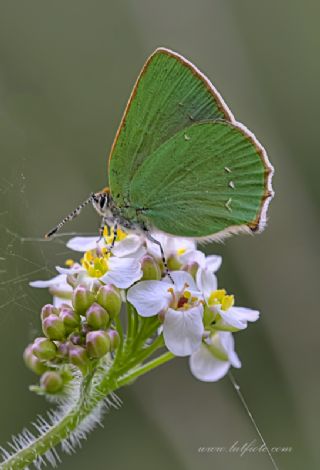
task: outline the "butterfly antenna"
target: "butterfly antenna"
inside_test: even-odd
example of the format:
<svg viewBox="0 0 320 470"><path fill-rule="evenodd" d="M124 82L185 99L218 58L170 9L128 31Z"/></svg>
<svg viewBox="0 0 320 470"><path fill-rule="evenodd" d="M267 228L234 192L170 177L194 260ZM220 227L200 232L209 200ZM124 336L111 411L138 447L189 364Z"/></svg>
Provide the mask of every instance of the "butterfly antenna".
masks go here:
<svg viewBox="0 0 320 470"><path fill-rule="evenodd" d="M66 223L72 220L78 216L83 208L90 203L93 202L95 195L93 192L90 196L75 209L64 218L60 223L47 233L45 234L45 238L47 239L51 237L59 231L65 224Z"/></svg>
<svg viewBox="0 0 320 470"><path fill-rule="evenodd" d="M240 387L236 380L231 372L230 373L229 371L228 376L232 385L238 396L246 412L249 417L252 424L264 447L271 462L273 467L275 470L279 470L279 468L276 463L266 442L254 418L244 397L240 389Z"/></svg>

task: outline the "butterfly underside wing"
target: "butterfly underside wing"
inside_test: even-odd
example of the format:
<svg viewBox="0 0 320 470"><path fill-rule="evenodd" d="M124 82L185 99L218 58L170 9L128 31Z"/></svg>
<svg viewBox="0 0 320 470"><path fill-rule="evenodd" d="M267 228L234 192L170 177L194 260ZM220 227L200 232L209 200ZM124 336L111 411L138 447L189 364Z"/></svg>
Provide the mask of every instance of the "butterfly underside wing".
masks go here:
<svg viewBox="0 0 320 470"><path fill-rule="evenodd" d="M273 169L262 146L249 130L237 122L219 94L207 78L182 56L166 49L157 49L147 61L141 72L130 98L112 148L109 161L109 183L113 199L126 219L127 208L138 209L138 221L149 227L177 236L187 236L202 239L221 238L233 232L261 230L264 225L268 203L272 196L271 179Z"/></svg>

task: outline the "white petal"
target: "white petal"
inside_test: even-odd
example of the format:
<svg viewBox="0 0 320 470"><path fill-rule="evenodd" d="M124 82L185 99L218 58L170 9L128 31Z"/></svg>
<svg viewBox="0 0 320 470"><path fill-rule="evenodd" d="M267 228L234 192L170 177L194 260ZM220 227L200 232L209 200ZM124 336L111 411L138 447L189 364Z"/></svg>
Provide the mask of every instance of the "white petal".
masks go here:
<svg viewBox="0 0 320 470"><path fill-rule="evenodd" d="M201 344L200 348L191 355L189 363L192 374L198 379L202 381L209 382L213 382L217 381L226 375L230 367L230 362L217 359L210 351L207 347Z"/></svg>
<svg viewBox="0 0 320 470"><path fill-rule="evenodd" d="M234 346L234 338L231 332L220 332L218 333L219 337L220 343L223 348L226 352L228 356L230 362L233 366L234 367L239 368L241 367L241 363L237 354L235 351Z"/></svg>
<svg viewBox="0 0 320 470"><path fill-rule="evenodd" d="M56 266L56 270L61 274L65 274L66 275L78 273L85 270L82 267L82 266L77 263L75 263L72 267L68 268L64 268L59 266Z"/></svg>
<svg viewBox="0 0 320 470"><path fill-rule="evenodd" d="M155 281L151 280L149 281L141 281L129 289L127 295L127 299L136 309L141 316L146 317L154 316L163 310L167 308L172 298L171 294L167 290L173 285L163 281Z"/></svg>
<svg viewBox="0 0 320 470"><path fill-rule="evenodd" d="M237 318L237 315L234 313L232 308L226 311L223 310L217 306L216 308L223 321L223 323L229 326L236 328L240 330L245 329L247 326L247 322L242 321L240 318Z"/></svg>
<svg viewBox="0 0 320 470"><path fill-rule="evenodd" d="M170 286L173 287L175 291L181 292L185 287L187 284L187 289L190 290L194 291L198 291L197 287L194 281L194 280L190 274L184 271L174 271L170 273L173 280L175 284Z"/></svg>
<svg viewBox="0 0 320 470"><path fill-rule="evenodd" d="M240 320L246 324L247 321L253 322L259 319L259 311L253 310L248 308L240 307L233 307L229 309L231 310L233 315Z"/></svg>
<svg viewBox="0 0 320 470"><path fill-rule="evenodd" d="M199 305L188 310L174 310L169 308L165 315L163 326L163 333L166 346L171 352L177 356L186 356L191 354L200 347L204 330L202 319L203 307Z"/></svg>
<svg viewBox="0 0 320 470"><path fill-rule="evenodd" d="M135 255L139 250L139 256L143 256L146 251L147 250L141 246L143 242L140 236L131 234L124 239L118 242L116 242L115 246L112 250L113 254L118 257L130 257L139 258Z"/></svg>
<svg viewBox="0 0 320 470"><path fill-rule="evenodd" d="M206 260L204 253L198 250L190 250L179 256L179 258L180 262L186 265L187 264L196 263L201 267L205 268L205 264Z"/></svg>
<svg viewBox="0 0 320 470"><path fill-rule="evenodd" d="M214 273L219 269L222 263L222 257L217 255L211 255L206 257L205 267L210 271Z"/></svg>
<svg viewBox="0 0 320 470"><path fill-rule="evenodd" d="M66 279L66 275L64 274L60 274L48 280L43 280L33 281L28 284L32 287L39 288L45 288L53 286L57 286L61 284L66 284L67 286Z"/></svg>
<svg viewBox="0 0 320 470"><path fill-rule="evenodd" d="M100 278L100 280L107 284L109 283L113 284L117 287L122 288L126 288L130 287L133 283L139 280L142 276L142 272L140 263L136 259L132 258L123 258L111 257L108 262L109 264L109 271L105 275Z"/></svg>
<svg viewBox="0 0 320 470"><path fill-rule="evenodd" d="M91 250L96 249L97 245L97 243L99 240L98 236L94 236L96 237L75 237L69 240L66 245L69 248L75 251L81 252L85 252Z"/></svg>
<svg viewBox="0 0 320 470"><path fill-rule="evenodd" d="M210 296L211 292L217 290L217 279L215 275L211 272L210 271L205 269L199 268L196 275L196 282L199 289L203 294L206 299Z"/></svg>

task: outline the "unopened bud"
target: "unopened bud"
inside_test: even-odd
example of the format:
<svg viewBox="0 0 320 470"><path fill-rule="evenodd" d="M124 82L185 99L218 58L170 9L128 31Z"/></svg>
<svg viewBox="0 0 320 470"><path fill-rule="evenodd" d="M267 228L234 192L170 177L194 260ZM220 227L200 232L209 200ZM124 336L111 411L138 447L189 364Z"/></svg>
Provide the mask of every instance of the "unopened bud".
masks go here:
<svg viewBox="0 0 320 470"><path fill-rule="evenodd" d="M41 310L41 320L43 320L50 315L55 314L53 315L58 315L59 313L59 309L58 309L51 304L47 304L43 306Z"/></svg>
<svg viewBox="0 0 320 470"><path fill-rule="evenodd" d="M54 340L60 340L64 339L65 335L65 329L63 321L60 317L56 317L58 316L52 314L45 318L42 322L42 328L44 333L49 339Z"/></svg>
<svg viewBox="0 0 320 470"><path fill-rule="evenodd" d="M87 324L93 329L97 330L106 328L109 322L109 315L108 313L102 306L95 302L89 308L86 313Z"/></svg>
<svg viewBox="0 0 320 470"><path fill-rule="evenodd" d="M103 286L98 290L97 296L97 301L109 314L111 318L115 318L120 313L121 307L122 302L120 293L118 289L114 286L110 284Z"/></svg>
<svg viewBox="0 0 320 470"><path fill-rule="evenodd" d="M55 358L57 350L57 348L55 344L47 338L41 337L37 338L36 338L32 346L32 351L35 356L40 360L49 361Z"/></svg>
<svg viewBox="0 0 320 470"><path fill-rule="evenodd" d="M110 340L110 350L113 351L118 348L118 347L120 344L120 338L119 333L115 330L112 329L107 332L108 335Z"/></svg>
<svg viewBox="0 0 320 470"><path fill-rule="evenodd" d="M72 332L77 328L79 327L80 323L80 315L74 311L71 307L65 307L61 309L59 317L62 319L67 334Z"/></svg>
<svg viewBox="0 0 320 470"><path fill-rule="evenodd" d="M161 272L160 267L156 260L151 256L149 255L145 255L141 260L141 267L143 272L143 276L140 280L160 280L161 278Z"/></svg>
<svg viewBox="0 0 320 470"><path fill-rule="evenodd" d="M89 365L90 361L87 352L83 347L75 345L70 345L69 352L69 359L71 363L78 367L81 371L83 375L86 375L89 369Z"/></svg>
<svg viewBox="0 0 320 470"><path fill-rule="evenodd" d="M167 259L168 270L173 271L180 270L180 269L182 265L178 259L178 258L172 255Z"/></svg>
<svg viewBox="0 0 320 470"><path fill-rule="evenodd" d="M59 373L54 371L46 371L42 376L40 380L40 384L43 389L48 393L53 393L53 394L58 392L62 389L63 385L63 380Z"/></svg>
<svg viewBox="0 0 320 470"><path fill-rule="evenodd" d="M86 310L87 310L94 301L94 295L90 290L85 287L81 285L80 285L75 288L72 298L72 303L74 308L78 314L84 315Z"/></svg>
<svg viewBox="0 0 320 470"><path fill-rule="evenodd" d="M46 365L42 362L33 354L32 349L33 344L30 344L25 350L23 354L23 358L25 363L28 368L38 375L40 375L44 373L47 369Z"/></svg>
<svg viewBox="0 0 320 470"><path fill-rule="evenodd" d="M108 335L105 331L97 330L99 331L92 331L87 334L86 339L86 348L90 357L95 358L99 358L103 357L106 353L110 351L110 347L111 343L110 339Z"/></svg>

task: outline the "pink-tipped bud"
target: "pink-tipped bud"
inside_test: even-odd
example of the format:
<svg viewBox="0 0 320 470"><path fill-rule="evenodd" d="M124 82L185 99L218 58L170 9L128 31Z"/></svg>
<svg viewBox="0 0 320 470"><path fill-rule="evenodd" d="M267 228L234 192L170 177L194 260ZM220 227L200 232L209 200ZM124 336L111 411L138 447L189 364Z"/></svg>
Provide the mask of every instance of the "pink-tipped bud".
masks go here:
<svg viewBox="0 0 320 470"><path fill-rule="evenodd" d="M112 329L107 332L107 333L110 339L110 350L113 351L117 349L120 344L120 338L119 333L115 330Z"/></svg>
<svg viewBox="0 0 320 470"><path fill-rule="evenodd" d="M90 360L87 353L86 349L80 346L74 345L70 345L69 350L69 359L71 363L79 368L83 375L87 374L89 370Z"/></svg>
<svg viewBox="0 0 320 470"><path fill-rule="evenodd" d="M95 296L94 295L91 291L84 286L80 285L74 289L72 297L72 303L75 310L78 314L83 315L84 315L86 311L91 305L94 301Z"/></svg>
<svg viewBox="0 0 320 470"><path fill-rule="evenodd" d="M86 313L86 317L87 323L91 328L97 330L101 329L105 329L108 325L109 321L109 315L108 313L102 306L95 302L89 308Z"/></svg>
<svg viewBox="0 0 320 470"><path fill-rule="evenodd" d="M114 286L110 284L103 286L98 290L97 296L97 301L109 314L111 318L115 318L120 313L121 307L122 302L120 293L118 289Z"/></svg>
<svg viewBox="0 0 320 470"><path fill-rule="evenodd" d="M60 313L59 317L62 319L67 335L68 334L72 332L80 326L80 315L74 311L71 307L62 307Z"/></svg>
<svg viewBox="0 0 320 470"><path fill-rule="evenodd" d="M33 345L31 343L25 350L23 354L23 358L26 365L29 369L38 375L40 375L44 373L47 369L46 365L42 362L33 354L32 349Z"/></svg>
<svg viewBox="0 0 320 470"><path fill-rule="evenodd" d="M60 341L64 339L66 334L64 325L63 320L55 315L52 314L45 318L42 322L42 328L44 333L49 339L54 340L58 340Z"/></svg>
<svg viewBox="0 0 320 470"><path fill-rule="evenodd" d="M156 260L150 255L145 255L141 260L141 267L143 272L143 276L140 280L160 280L161 278L161 272L160 267Z"/></svg>
<svg viewBox="0 0 320 470"><path fill-rule="evenodd" d="M58 392L62 389L63 385L63 380L61 376L58 372L52 371L46 371L42 376L40 380L40 384L43 390L47 393L51 393L53 394Z"/></svg>
<svg viewBox="0 0 320 470"><path fill-rule="evenodd" d="M41 320L43 320L50 315L54 314L55 315L59 315L59 309L55 307L51 304L47 304L43 306L41 310Z"/></svg>
<svg viewBox="0 0 320 470"><path fill-rule="evenodd" d="M108 335L105 331L100 330L96 331L92 331L87 334L86 339L86 348L90 357L95 358L101 358L110 351L110 347L111 343L110 339Z"/></svg>
<svg viewBox="0 0 320 470"><path fill-rule="evenodd" d="M38 337L40 338L36 338L32 346L32 351L35 356L40 360L49 361L55 358L57 350L56 346L50 339L42 337Z"/></svg>

